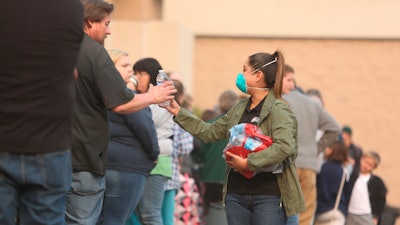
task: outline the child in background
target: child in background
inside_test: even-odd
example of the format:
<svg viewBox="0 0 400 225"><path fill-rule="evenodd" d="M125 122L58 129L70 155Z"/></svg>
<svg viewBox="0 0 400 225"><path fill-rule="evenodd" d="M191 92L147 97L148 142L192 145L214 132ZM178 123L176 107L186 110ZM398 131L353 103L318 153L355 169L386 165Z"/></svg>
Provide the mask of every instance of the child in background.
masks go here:
<svg viewBox="0 0 400 225"><path fill-rule="evenodd" d="M380 225L381 216L385 206L387 190L384 183L381 178L371 172L377 168L381 160L379 154L371 151L366 153L361 157L359 170L355 170L350 177L350 181L351 185L350 190L351 195L348 210L346 225Z"/></svg>
<svg viewBox="0 0 400 225"><path fill-rule="evenodd" d="M348 187L347 176L344 167L344 165L348 158L348 151L346 146L341 141L336 141L325 149L325 161L322 165L320 172L317 176L317 199L316 220L316 224L324 224L324 221L332 220L330 224L343 225L345 224L345 218L347 214L348 198L347 192ZM338 207L339 211L342 212L332 216L331 211L335 205L337 196L342 188ZM345 179L343 187L341 187L341 183L344 175Z"/></svg>

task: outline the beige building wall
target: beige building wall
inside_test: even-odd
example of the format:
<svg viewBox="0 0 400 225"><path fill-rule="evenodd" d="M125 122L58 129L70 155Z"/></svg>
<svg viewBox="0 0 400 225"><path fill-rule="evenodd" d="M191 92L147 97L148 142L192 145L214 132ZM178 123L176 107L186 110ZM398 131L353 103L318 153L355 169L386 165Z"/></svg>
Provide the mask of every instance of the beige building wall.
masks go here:
<svg viewBox="0 0 400 225"><path fill-rule="evenodd" d="M361 146L365 151L374 150L381 154L383 162L376 171L384 180L389 190L388 203L400 207L400 177L395 175L400 169L400 152L394 139L400 136L400 78L397 74L400 70L400 32L399 27L400 15L396 12L400 7L400 2L393 0L374 1L370 0L305 1L259 0L244 1L210 0L114 0L116 7L111 26L113 34L106 42L106 47L117 47L128 51L134 60L142 57L151 56L159 59L166 70L177 70L183 74L185 85L194 98L196 107L203 110L214 107L220 93L226 89L232 89L238 91L234 84L237 73L241 71L244 60L251 54L262 51L272 52L279 48L285 55L287 62L295 68L297 82L303 89L316 88L322 92L327 109L341 125L348 124L353 128L355 142Z"/></svg>
<svg viewBox="0 0 400 225"><path fill-rule="evenodd" d="M186 26L191 28L196 35L231 37L283 37L316 38L326 37L333 38L400 38L400 30L395 28L399 27L400 16L398 10L400 6L400 2L395 0L383 0L379 1L369 0L337 0L333 1L303 0L295 1L283 0L171 0L163 0L162 17L164 21L179 22Z"/></svg>
<svg viewBox="0 0 400 225"><path fill-rule="evenodd" d="M188 74L182 77L189 94L192 90L193 57L195 36L192 30L178 22L167 22L161 20L162 10L162 1L158 0L114 0L109 2L114 4L115 9L112 15L111 27L112 35L107 38L105 48L118 48L128 52L134 63L137 60L144 57L153 57L157 59L166 71L175 71L182 74Z"/></svg>
<svg viewBox="0 0 400 225"><path fill-rule="evenodd" d="M106 48L118 48L128 52L134 63L137 60L144 57L152 57L157 59L165 71L176 71L183 74L193 74L193 63L194 37L191 31L186 28L175 23L167 23L154 20L148 21L141 21L121 19L114 19L112 22L112 35L107 38L106 43ZM184 81L190 94L193 88L192 76L184 76Z"/></svg>

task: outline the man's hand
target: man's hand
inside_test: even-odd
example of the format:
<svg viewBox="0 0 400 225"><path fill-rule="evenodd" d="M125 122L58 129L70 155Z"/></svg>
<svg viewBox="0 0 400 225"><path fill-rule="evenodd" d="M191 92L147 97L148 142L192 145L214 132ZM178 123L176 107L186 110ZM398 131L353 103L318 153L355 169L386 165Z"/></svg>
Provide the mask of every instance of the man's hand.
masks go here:
<svg viewBox="0 0 400 225"><path fill-rule="evenodd" d="M174 95L173 94L177 92L177 91L172 81L165 81L165 82L159 85L155 86L154 87L151 83L148 92L149 94L150 92L153 96L153 104L159 104L166 101L172 100L174 97Z"/></svg>

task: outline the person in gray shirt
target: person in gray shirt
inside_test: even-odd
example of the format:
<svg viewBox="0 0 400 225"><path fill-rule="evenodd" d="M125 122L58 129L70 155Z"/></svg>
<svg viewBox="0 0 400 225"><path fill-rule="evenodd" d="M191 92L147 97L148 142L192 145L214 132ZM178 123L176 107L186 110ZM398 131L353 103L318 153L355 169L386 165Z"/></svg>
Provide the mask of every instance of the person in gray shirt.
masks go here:
<svg viewBox="0 0 400 225"><path fill-rule="evenodd" d="M282 90L283 94L283 99L287 101L295 115L298 122L298 154L295 163L300 183L302 188L307 209L298 216L289 217L287 225L297 224L302 225L308 225L312 223L314 217L316 206L316 175L320 170L319 153L323 152L325 148L338 138L340 131L340 127L334 118L319 104L295 88L294 75L294 69L290 66L286 64ZM323 132L322 136L318 139L316 138L318 130Z"/></svg>

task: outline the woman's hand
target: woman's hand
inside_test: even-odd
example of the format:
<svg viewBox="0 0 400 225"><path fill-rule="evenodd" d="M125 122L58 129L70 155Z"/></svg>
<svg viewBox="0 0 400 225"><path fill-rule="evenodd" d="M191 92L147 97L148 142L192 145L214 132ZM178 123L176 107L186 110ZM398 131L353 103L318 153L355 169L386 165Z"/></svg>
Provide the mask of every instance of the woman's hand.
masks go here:
<svg viewBox="0 0 400 225"><path fill-rule="evenodd" d="M247 158L244 158L240 156L234 154L228 151L225 152L225 153L227 157L225 157L229 160L226 160L227 165L235 171L239 172L243 172L244 170L248 170Z"/></svg>
<svg viewBox="0 0 400 225"><path fill-rule="evenodd" d="M166 109L172 114L175 116L179 113L181 107L180 106L176 101L177 100L174 99L170 100L170 104L166 106L159 106Z"/></svg>

